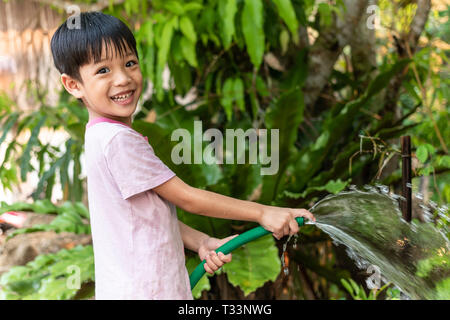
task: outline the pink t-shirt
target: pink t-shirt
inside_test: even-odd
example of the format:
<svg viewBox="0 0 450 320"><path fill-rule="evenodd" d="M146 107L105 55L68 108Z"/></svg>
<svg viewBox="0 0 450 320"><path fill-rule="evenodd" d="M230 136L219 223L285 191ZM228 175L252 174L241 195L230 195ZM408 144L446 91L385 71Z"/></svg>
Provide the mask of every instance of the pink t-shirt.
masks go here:
<svg viewBox="0 0 450 320"><path fill-rule="evenodd" d="M185 265L184 249L179 228L175 205L161 197L151 189L173 178L176 174L168 168L155 154L147 138L143 136L124 123L106 118L95 118L87 123L85 137L85 156L87 177L88 199L91 223L95 264L95 295L97 300L112 299L192 299L188 275Z"/></svg>

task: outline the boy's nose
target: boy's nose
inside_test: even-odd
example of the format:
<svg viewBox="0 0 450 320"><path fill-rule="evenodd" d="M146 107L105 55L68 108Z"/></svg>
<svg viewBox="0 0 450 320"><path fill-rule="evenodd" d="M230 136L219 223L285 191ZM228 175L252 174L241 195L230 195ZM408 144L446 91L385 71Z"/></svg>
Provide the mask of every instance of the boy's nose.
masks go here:
<svg viewBox="0 0 450 320"><path fill-rule="evenodd" d="M120 71L116 74L115 81L115 85L117 86L121 86L129 84L131 82L131 78L128 74L128 73L124 71Z"/></svg>

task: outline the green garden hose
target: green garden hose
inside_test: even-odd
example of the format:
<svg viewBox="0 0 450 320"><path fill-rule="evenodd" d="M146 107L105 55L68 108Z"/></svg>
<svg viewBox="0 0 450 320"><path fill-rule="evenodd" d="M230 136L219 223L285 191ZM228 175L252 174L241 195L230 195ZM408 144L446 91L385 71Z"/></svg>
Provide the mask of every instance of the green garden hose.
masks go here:
<svg viewBox="0 0 450 320"><path fill-rule="evenodd" d="M227 254L247 243L257 239L265 235L271 233L265 229L261 226L259 226L247 231L232 239L214 251L217 253L220 252ZM190 279L191 291L197 283L205 273L204 265L206 261L204 259L190 275ZM296 220L299 226L303 226L305 221L303 217L297 217Z"/></svg>

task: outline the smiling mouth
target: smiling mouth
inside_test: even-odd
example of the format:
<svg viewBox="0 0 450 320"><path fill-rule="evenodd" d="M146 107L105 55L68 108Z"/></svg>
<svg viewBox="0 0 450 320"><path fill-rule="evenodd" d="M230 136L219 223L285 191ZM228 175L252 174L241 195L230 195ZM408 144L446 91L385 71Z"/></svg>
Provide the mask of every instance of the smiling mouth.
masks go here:
<svg viewBox="0 0 450 320"><path fill-rule="evenodd" d="M133 95L134 97L135 90L130 90L130 91L117 95L110 97L113 101L119 104L127 104L131 102L133 99Z"/></svg>

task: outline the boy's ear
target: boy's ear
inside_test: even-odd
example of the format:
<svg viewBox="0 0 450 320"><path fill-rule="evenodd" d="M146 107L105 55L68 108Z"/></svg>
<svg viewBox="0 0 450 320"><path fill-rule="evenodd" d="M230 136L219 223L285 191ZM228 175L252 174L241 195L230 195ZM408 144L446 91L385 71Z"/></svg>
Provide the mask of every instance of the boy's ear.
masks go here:
<svg viewBox="0 0 450 320"><path fill-rule="evenodd" d="M66 90L77 99L82 99L83 95L81 88L81 84L79 81L64 73L61 76L61 81Z"/></svg>

